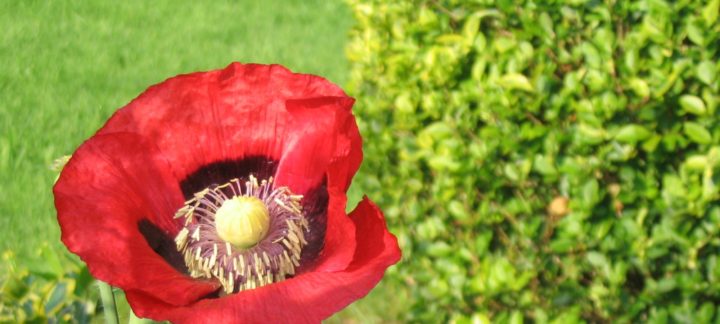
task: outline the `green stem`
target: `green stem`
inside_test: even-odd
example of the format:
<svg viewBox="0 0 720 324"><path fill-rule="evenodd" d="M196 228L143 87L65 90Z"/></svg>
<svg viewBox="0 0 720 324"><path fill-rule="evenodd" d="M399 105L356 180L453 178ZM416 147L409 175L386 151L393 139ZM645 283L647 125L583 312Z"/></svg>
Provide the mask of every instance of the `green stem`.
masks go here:
<svg viewBox="0 0 720 324"><path fill-rule="evenodd" d="M97 283L98 285L103 306L105 321L106 324L119 324L117 309L113 292L111 286L106 283L102 281L98 280Z"/></svg>

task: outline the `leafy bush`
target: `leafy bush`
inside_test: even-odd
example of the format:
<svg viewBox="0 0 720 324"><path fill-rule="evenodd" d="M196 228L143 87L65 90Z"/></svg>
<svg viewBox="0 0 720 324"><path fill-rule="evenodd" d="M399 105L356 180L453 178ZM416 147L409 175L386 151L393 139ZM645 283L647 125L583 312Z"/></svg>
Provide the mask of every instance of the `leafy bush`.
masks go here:
<svg viewBox="0 0 720 324"><path fill-rule="evenodd" d="M2 256L3 268L0 277L0 323L88 323L96 313L96 306L94 290L90 288L94 280L84 265L77 258L69 256L66 252L53 249L49 244L44 243L31 258L23 258L23 265L19 265L15 254L11 251L4 252Z"/></svg>
<svg viewBox="0 0 720 324"><path fill-rule="evenodd" d="M349 92L358 99L357 110L365 140L365 161L356 184L379 200L403 246L404 260L390 275L388 284L404 288L395 294L406 297L409 307L402 320L436 321L440 319L462 322L472 320L517 321L635 321L703 323L720 319L720 205L719 201L720 133L718 110L720 83L720 40L719 1L530 1L442 0L420 1L349 0L357 20L347 52L353 66Z"/></svg>

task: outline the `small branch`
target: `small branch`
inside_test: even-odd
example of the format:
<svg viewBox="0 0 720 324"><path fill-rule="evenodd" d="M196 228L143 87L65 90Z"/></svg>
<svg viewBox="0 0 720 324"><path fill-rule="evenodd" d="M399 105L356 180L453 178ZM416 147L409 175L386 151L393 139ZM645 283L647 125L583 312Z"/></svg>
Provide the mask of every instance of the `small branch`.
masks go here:
<svg viewBox="0 0 720 324"><path fill-rule="evenodd" d="M102 281L98 280L97 283L99 289L102 302L105 319L105 324L119 324L117 309L113 292L112 291L112 287L108 284Z"/></svg>

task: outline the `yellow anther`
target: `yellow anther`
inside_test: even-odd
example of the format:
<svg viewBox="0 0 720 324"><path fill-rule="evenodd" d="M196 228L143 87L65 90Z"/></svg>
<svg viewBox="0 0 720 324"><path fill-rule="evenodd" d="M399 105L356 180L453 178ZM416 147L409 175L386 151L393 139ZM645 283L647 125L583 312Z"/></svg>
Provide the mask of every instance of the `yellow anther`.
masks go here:
<svg viewBox="0 0 720 324"><path fill-rule="evenodd" d="M221 239L232 244L237 247L242 248L248 248L253 246L265 237L268 231L270 222L268 209L260 199L250 196L237 196L233 198L225 201L215 214L215 222L217 232Z"/></svg>

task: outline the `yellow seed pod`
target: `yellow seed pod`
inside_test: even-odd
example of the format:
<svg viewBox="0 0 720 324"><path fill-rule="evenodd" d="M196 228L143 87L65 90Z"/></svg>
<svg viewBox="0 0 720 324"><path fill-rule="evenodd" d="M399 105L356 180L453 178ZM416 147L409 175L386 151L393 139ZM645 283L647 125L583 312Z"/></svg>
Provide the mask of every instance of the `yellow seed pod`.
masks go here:
<svg viewBox="0 0 720 324"><path fill-rule="evenodd" d="M265 237L268 231L270 222L268 209L262 201L256 197L246 196L237 196L224 202L218 210L215 215L216 230L221 239L239 248L248 248L253 246Z"/></svg>

